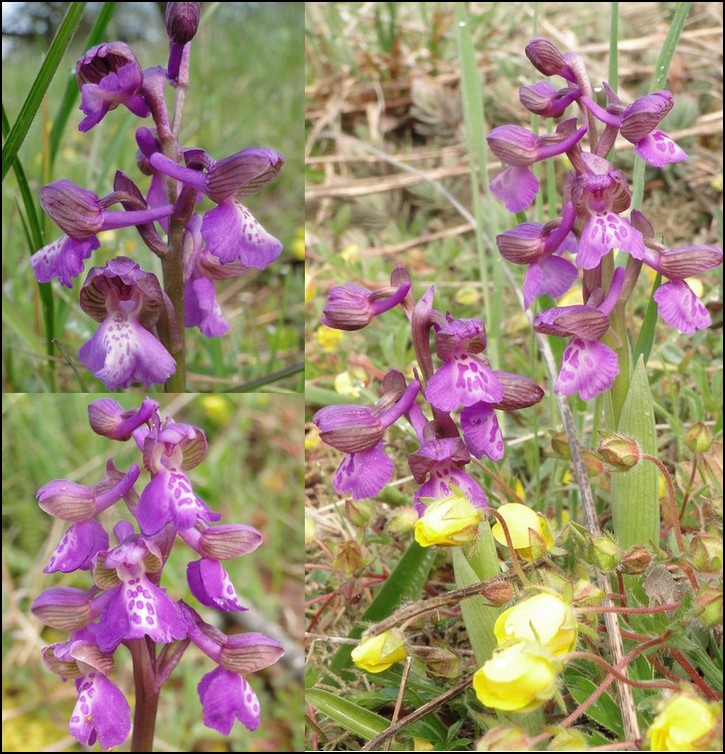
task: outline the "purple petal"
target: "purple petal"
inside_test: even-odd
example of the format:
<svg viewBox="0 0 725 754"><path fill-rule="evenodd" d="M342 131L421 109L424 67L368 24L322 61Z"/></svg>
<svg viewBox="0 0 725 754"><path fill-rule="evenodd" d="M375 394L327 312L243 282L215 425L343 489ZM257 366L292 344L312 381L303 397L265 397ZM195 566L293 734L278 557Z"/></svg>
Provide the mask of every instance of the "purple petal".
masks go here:
<svg viewBox="0 0 725 754"><path fill-rule="evenodd" d="M394 467L393 461L388 457L383 448L383 440L374 447L368 450L348 454L340 464L333 478L333 487L339 495L351 494L353 499L361 499L376 496L392 478Z"/></svg>
<svg viewBox="0 0 725 754"><path fill-rule="evenodd" d="M481 459L484 455L494 461L500 461L504 454L504 446L503 437L494 410L488 403L478 403L472 406L463 409L461 413L461 426L467 448L476 458Z"/></svg>
<svg viewBox="0 0 725 754"><path fill-rule="evenodd" d="M192 277L185 285L184 312L185 318L184 323L186 327L198 326L202 333L208 337L218 337L224 335L229 329L229 325L225 319L216 297L214 283L206 276Z"/></svg>
<svg viewBox="0 0 725 754"><path fill-rule="evenodd" d="M565 395L570 395L578 391L581 398L587 402L600 393L610 388L619 372L619 367L616 353L609 347L597 341L588 341L578 338L572 338L563 355L561 369L555 385L555 392Z"/></svg>
<svg viewBox="0 0 725 754"><path fill-rule="evenodd" d="M545 294L556 298L566 293L577 278L578 272L576 265L558 256L549 255L529 267L524 280L524 298L525 308L528 308L533 298Z"/></svg>
<svg viewBox="0 0 725 754"><path fill-rule="evenodd" d="M202 604L224 611L246 611L247 609L239 603L234 587L226 571L218 561L208 558L204 558L187 564L187 578L191 592Z"/></svg>
<svg viewBox="0 0 725 754"><path fill-rule="evenodd" d="M655 293L654 298L658 305L659 314L667 324L685 334L692 334L699 329L705 329L712 324L712 319L707 309L683 280L673 280L659 287Z"/></svg>
<svg viewBox="0 0 725 754"><path fill-rule="evenodd" d="M657 167L661 167L669 163L679 162L688 160L688 156L680 146L666 134L661 131L654 131L636 143L635 152L649 164Z"/></svg>
<svg viewBox="0 0 725 754"><path fill-rule="evenodd" d="M120 310L109 314L89 341L82 346L79 352L79 358L86 367L112 391L120 387L126 388L133 382L140 382L146 385L163 383L176 371L176 362L156 337L147 330L132 316L126 317Z"/></svg>
<svg viewBox="0 0 725 754"><path fill-rule="evenodd" d="M644 239L641 233L630 225L628 221L613 212L592 214L582 233L576 259L578 264L585 269L593 269L611 249L616 248L629 252L635 259L644 259L645 253Z"/></svg>
<svg viewBox="0 0 725 754"><path fill-rule="evenodd" d="M143 574L124 581L111 592L111 596L99 620L98 647L105 652L113 651L124 640L141 638L147 635L156 643L170 643L186 637L186 622L183 614L177 603L168 596L165 590L154 585ZM119 569L124 576L123 569Z"/></svg>
<svg viewBox="0 0 725 754"><path fill-rule="evenodd" d="M135 514L142 532L147 535L156 534L167 522L172 522L178 531L193 527L198 518L207 521L218 520L219 516L211 511L204 501L194 494L191 483L185 474L178 470L162 470L153 475L141 494Z"/></svg>
<svg viewBox="0 0 725 754"><path fill-rule="evenodd" d="M463 357L448 360L435 372L429 381L426 390L426 399L435 407L446 412L454 410L459 406L470 406L478 402L495 403L503 397L503 389L492 370L480 360L470 356Z"/></svg>
<svg viewBox="0 0 725 754"><path fill-rule="evenodd" d="M122 745L130 733L130 707L123 693L104 675L94 671L77 680L76 684L78 699L70 719L69 728L71 734L83 745L92 746L97 739L104 750Z"/></svg>
<svg viewBox="0 0 725 754"><path fill-rule="evenodd" d="M92 559L99 551L107 550L109 546L109 536L99 521L92 519L76 523L69 528L54 551L43 571L45 573L61 572L68 573L77 570L88 570Z"/></svg>
<svg viewBox="0 0 725 754"><path fill-rule="evenodd" d="M443 499L450 496L453 492L451 484L465 494L472 504L478 507L487 507L487 498L485 492L473 478L464 471L449 464L441 464L440 468L431 475L431 479L422 485L414 494L413 503L420 518L425 511L426 505L422 502L423 498Z"/></svg>
<svg viewBox="0 0 725 754"><path fill-rule="evenodd" d="M197 688L202 706L204 724L228 737L236 718L249 730L254 731L259 726L260 710L259 703L251 686L237 673L219 667L202 678Z"/></svg>
<svg viewBox="0 0 725 754"><path fill-rule="evenodd" d="M100 243L95 235L79 241L64 235L37 251L31 258L31 266L38 282L50 282L54 277L58 277L59 282L66 287L71 288L73 284L72 279L84 271L84 260L90 257L93 251L99 248Z"/></svg>
<svg viewBox="0 0 725 754"><path fill-rule="evenodd" d="M539 181L527 167L507 167L492 180L490 184L491 192L500 200L504 202L507 209L511 212L518 212L530 207L539 189Z"/></svg>
<svg viewBox="0 0 725 754"><path fill-rule="evenodd" d="M209 252L218 258L223 264L238 261L248 267L263 269L278 258L282 249L281 242L268 233L244 206L236 198L230 198L213 209L206 212L203 219L201 232Z"/></svg>

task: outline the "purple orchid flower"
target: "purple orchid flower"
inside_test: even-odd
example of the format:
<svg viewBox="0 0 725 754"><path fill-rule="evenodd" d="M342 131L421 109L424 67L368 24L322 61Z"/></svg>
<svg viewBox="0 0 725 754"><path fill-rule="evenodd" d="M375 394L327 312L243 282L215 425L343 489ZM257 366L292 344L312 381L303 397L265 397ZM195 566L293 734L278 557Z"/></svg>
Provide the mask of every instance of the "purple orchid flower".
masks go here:
<svg viewBox="0 0 725 754"><path fill-rule="evenodd" d="M248 609L240 604L232 583L227 572L217 560L209 558L204 558L187 564L187 577L191 593L203 604L209 607L214 607L219 610L242 612Z"/></svg>
<svg viewBox="0 0 725 754"><path fill-rule="evenodd" d="M397 268L391 276L390 285L373 291L355 284L347 284L331 288L321 319L322 324L335 329L354 331L365 327L376 317L402 303L411 289L411 281L406 271L401 272L402 268Z"/></svg>
<svg viewBox="0 0 725 754"><path fill-rule="evenodd" d="M80 304L83 310L102 324L91 339L80 348L79 358L109 390L129 386L133 381L148 384L165 382L176 369L176 362L150 330L158 322L164 303L163 294L158 280L154 274L145 272L132 260L124 257L118 257L109 261L103 268L95 267L90 270L81 290Z"/></svg>
<svg viewBox="0 0 725 754"><path fill-rule="evenodd" d="M555 385L555 392L568 395L578 392L582 399L588 401L611 387L619 371L619 366L616 351L599 341L609 328L609 316L620 296L624 280L624 268L616 268L607 295L598 305L584 305L553 308L539 313L534 321L534 329L540 333L563 336L573 336L564 352L559 375Z"/></svg>
<svg viewBox="0 0 725 754"><path fill-rule="evenodd" d="M494 178L490 185L492 193L505 203L510 212L519 212L530 206L539 190L539 182L529 168L533 163L570 151L586 133L586 128L582 127L567 133L572 121L567 121L557 126L557 132L551 135L539 136L520 126L510 125L494 128L486 138L492 151L508 166Z"/></svg>
<svg viewBox="0 0 725 754"><path fill-rule="evenodd" d="M495 403L503 397L504 391L487 362L480 355L486 347L486 334L484 324L476 319L456 320L449 318L448 323L436 331L436 352L444 363L429 380L425 391L426 399L435 407L442 411L449 412L461 406L470 406L480 402Z"/></svg>
<svg viewBox="0 0 725 754"><path fill-rule="evenodd" d="M237 261L248 267L263 269L277 258L281 252L281 243L267 232L242 203L240 199L258 192L279 173L284 163L284 156L267 148L249 148L216 162L202 150L193 150L184 156L200 169L182 166L158 152L151 155L150 164L157 171L175 179L192 188L209 196L219 206L205 213L201 229L201 233L209 252L223 264Z"/></svg>
<svg viewBox="0 0 725 754"><path fill-rule="evenodd" d="M387 428L411 409L420 390L420 383L414 379L404 391L397 389L387 392L375 407L340 405L323 408L314 415L313 422L317 425L322 440L333 447L348 454L342 461L333 479L333 487L339 495L350 493L355 500L376 496L392 477L393 463L384 450L383 437Z"/></svg>
<svg viewBox="0 0 725 754"><path fill-rule="evenodd" d="M202 706L204 724L224 735L229 735L236 718L249 730L253 731L258 728L260 719L260 706L254 690L244 678L237 673L219 667L204 676L197 687Z"/></svg>
<svg viewBox="0 0 725 754"><path fill-rule="evenodd" d="M198 520L206 522L219 520L220 515L212 512L205 502L195 494L185 471L193 468L203 460L207 449L206 437L201 430L190 425L168 421L162 425L157 421L149 430L137 430L134 437L143 451L144 465L151 475L151 480L142 491L135 514L143 533L149 535L159 532L170 522L177 531L192 528Z"/></svg>
<svg viewBox="0 0 725 754"><path fill-rule="evenodd" d="M560 255L566 252L576 253L578 246L577 239L571 231L574 225L575 213L572 203L568 201L558 224L550 223L546 225L532 222L525 222L497 236L496 242L502 256L510 262L528 265L523 286L525 308L528 309L534 299L542 295L557 297L562 295L568 291L578 275L577 267Z"/></svg>
<svg viewBox="0 0 725 754"><path fill-rule="evenodd" d="M423 444L419 450L409 456L408 461L412 474L420 486L414 494L414 506L420 517L425 511L425 505L420 498L439 499L452 495L452 485L461 490L475 506L483 508L488 504L485 492L475 480L460 468L470 462L471 456L461 438L445 438L432 440Z"/></svg>
<svg viewBox="0 0 725 754"><path fill-rule="evenodd" d="M166 4L165 23L170 45L170 50L168 66L168 78L173 82L178 80L182 58L189 43L196 34L200 20L200 2L170 2Z"/></svg>
<svg viewBox="0 0 725 754"><path fill-rule="evenodd" d="M76 76L81 93L81 101L80 108L86 116L79 125L78 130L85 133L99 123L107 113L122 104L139 117L147 117L150 112L149 107L141 92L143 81L143 72L131 48L123 42L102 43L88 50L76 63Z"/></svg>

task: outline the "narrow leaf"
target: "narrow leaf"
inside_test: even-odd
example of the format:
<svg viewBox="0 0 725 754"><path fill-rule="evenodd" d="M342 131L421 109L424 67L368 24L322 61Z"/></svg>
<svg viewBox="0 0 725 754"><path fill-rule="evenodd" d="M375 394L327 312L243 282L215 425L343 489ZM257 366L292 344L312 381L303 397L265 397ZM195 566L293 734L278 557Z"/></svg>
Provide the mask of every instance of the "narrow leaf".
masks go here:
<svg viewBox="0 0 725 754"><path fill-rule="evenodd" d="M661 274L657 273L638 338L636 342L633 354L633 360L636 364L641 355L646 366L654 343L658 311L657 303L654 299L654 294L661 282Z"/></svg>

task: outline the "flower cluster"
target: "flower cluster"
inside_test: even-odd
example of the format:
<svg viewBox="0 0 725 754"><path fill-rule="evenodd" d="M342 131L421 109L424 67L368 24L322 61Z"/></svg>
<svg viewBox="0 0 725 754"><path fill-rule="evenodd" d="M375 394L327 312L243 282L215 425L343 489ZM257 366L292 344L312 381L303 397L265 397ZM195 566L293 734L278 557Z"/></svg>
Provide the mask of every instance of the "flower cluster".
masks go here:
<svg viewBox="0 0 725 754"><path fill-rule="evenodd" d="M260 633L226 634L205 622L190 604L173 598L160 586L163 570L178 536L199 556L186 565L189 591L201 605L223 611L244 611L222 562L249 553L260 545L263 537L254 527L238 524L212 525L220 519L195 492L186 472L200 464L207 453L207 440L201 428L160 417L158 403L146 398L139 408L126 411L113 399L92 401L88 410L90 426L98 434L113 441L135 441L150 479L139 495L134 488L142 471L135 463L124 474L109 459L104 479L89 487L61 479L50 482L38 491L39 506L46 512L71 524L44 569L45 573L89 571L93 581L91 588L57 587L46 589L33 603L32 612L43 624L71 634L68 640L43 648L44 663L62 679L75 679L79 699L70 721L70 732L85 746L98 741L105 750L123 743L130 731L130 708L122 691L110 680L116 650L124 644L134 659L137 701L142 692L157 694L190 643L196 644L218 666L197 685L205 724L227 736L236 718L252 731L258 726L260 709L255 693L243 676L274 664L284 654L280 643ZM113 527L114 543L99 515L122 499L135 522L120 519ZM156 655L157 644L169 645Z"/></svg>
<svg viewBox="0 0 725 754"><path fill-rule="evenodd" d="M519 100L527 110L545 118L563 118L551 134L540 136L517 124L494 128L487 137L490 148L506 167L491 181L491 190L512 212L519 212L531 206L540 184L530 169L534 163L565 154L572 166L563 188L561 216L547 223L524 222L500 234L496 240L501 255L510 262L527 266L523 289L526 308L540 295L559 297L568 291L583 269L583 304L542 310L534 320L535 331L570 338L555 387L556 392L566 395L577 393L586 401L611 387L620 369L616 352L602 340L610 327L610 316L616 305L629 297L644 264L668 280L653 295L664 322L686 334L711 325L710 315L685 279L722 264L722 249L712 246L666 247L656 239L653 227L642 213L635 209L625 216L631 205L631 192L625 175L607 159L618 135L632 143L638 155L655 168L688 159L683 149L657 127L674 105L670 91L651 92L625 107L608 83L602 82L606 105L598 105L581 56L572 52L563 55L548 39L534 39L526 46L526 55L537 70L547 77L560 76L566 85L558 90L548 80L521 87ZM604 261L613 249L628 254L626 265L613 270ZM576 103L585 124L577 126L577 119L564 117L568 108ZM575 264L563 256L568 253L575 255ZM583 148L586 135L591 150Z"/></svg>
<svg viewBox="0 0 725 754"><path fill-rule="evenodd" d="M102 324L96 333L80 350L79 358L110 390L136 383L164 383L178 368L173 353L183 350L183 327L198 327L206 337L222 336L229 328L215 294L215 281L243 275L249 268L262 269L277 259L283 247L252 215L241 201L264 188L280 172L285 158L271 149L251 147L215 161L204 149L183 147L178 140L182 107L177 107L171 120L165 99L166 86L187 92L191 43L199 25L200 3L167 3L166 24L170 45L168 66L143 69L130 46L122 42L103 43L87 51L76 63L76 76L82 97L80 107L85 115L78 128L82 133L93 128L112 110L122 104L140 118L152 117L154 127L140 126L136 132L138 168L151 179L145 192L127 175L117 171L112 192L101 197L63 178L41 188L40 203L64 234L35 253L30 262L39 283L56 279L68 288L84 270L85 262L100 246L99 235L105 231L135 226L144 245L164 263L164 285L133 261L120 256L89 272L81 290L81 308ZM215 206L199 215L196 205L205 197Z"/></svg>
<svg viewBox="0 0 725 754"><path fill-rule="evenodd" d="M480 702L486 706L507 711L531 711L554 697L556 692L556 676L561 664L561 657L575 649L578 633L577 621L572 606L559 596L548 592L543 592L518 603L501 614L494 625L494 634L499 645L493 657L474 674L473 687Z"/></svg>
<svg viewBox="0 0 725 754"><path fill-rule="evenodd" d="M374 291L355 285L344 285L331 290L324 310L322 323L338 330L360 330L375 317L399 304L408 318L419 370L409 383L400 371L388 371L382 382L383 395L375 406L337 405L320 409L313 418L323 441L346 454L332 480L336 493L358 499L376 496L392 478L394 465L384 448L385 430L404 416L415 431L420 446L408 459L410 470L419 486L412 500L420 518L416 526L416 540L423 545L461 545L476 538L481 510L488 504L485 491L464 468L474 458L486 457L498 462L504 455L504 442L495 410L515 411L539 403L544 392L534 381L518 375L492 369L484 354L487 343L485 325L476 319L456 319L433 309L434 285L416 302L411 292L411 280L407 270L398 266L391 275L390 285ZM435 368L431 344L431 333L440 364ZM429 416L417 402L419 396L428 404ZM460 409L460 430L451 413Z"/></svg>

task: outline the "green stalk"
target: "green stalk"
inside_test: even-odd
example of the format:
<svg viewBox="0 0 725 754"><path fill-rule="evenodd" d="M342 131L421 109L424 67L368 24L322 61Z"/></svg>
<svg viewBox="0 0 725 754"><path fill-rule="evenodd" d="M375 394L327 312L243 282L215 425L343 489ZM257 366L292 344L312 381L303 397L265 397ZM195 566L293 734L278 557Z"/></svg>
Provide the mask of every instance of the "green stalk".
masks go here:
<svg viewBox="0 0 725 754"><path fill-rule="evenodd" d="M618 90L618 31L619 9L619 2L611 2L610 25L609 69L608 70L608 82L614 91Z"/></svg>

